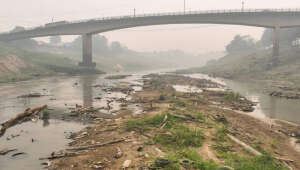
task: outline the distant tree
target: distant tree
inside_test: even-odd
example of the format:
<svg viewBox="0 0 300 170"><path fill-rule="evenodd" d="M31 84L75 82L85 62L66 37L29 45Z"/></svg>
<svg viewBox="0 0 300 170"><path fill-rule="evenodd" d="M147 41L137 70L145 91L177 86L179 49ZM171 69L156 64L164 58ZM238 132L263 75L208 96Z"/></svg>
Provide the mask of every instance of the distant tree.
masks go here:
<svg viewBox="0 0 300 170"><path fill-rule="evenodd" d="M248 35L244 36L238 35L236 35L232 41L226 47L227 52L230 53L246 52L250 52L255 50L256 48L256 44L253 38L252 38Z"/></svg>
<svg viewBox="0 0 300 170"><path fill-rule="evenodd" d="M110 46L111 54L116 55L120 55L123 51L124 53L124 49L120 43L121 42L117 42L116 41L112 42Z"/></svg>
<svg viewBox="0 0 300 170"><path fill-rule="evenodd" d="M93 36L93 52L95 55L106 56L104 55L112 56L116 56L121 54L125 52L130 52L130 50L129 50L119 42L115 41L110 44L106 37L100 35L97 35ZM68 48L78 51L81 51L82 47L82 40L81 36L80 36L66 46L68 46Z"/></svg>
<svg viewBox="0 0 300 170"><path fill-rule="evenodd" d="M12 30L10 31L13 32L17 32L25 30L25 28L21 26L17 26Z"/></svg>
<svg viewBox="0 0 300 170"><path fill-rule="evenodd" d="M280 32L280 42L281 46L291 46L293 41L294 41L300 38L300 28L287 28L285 29L281 29ZM262 46L264 47L268 47L272 45L273 45L274 33L273 29L265 29L265 30L262 36L260 41Z"/></svg>
<svg viewBox="0 0 300 170"><path fill-rule="evenodd" d="M62 42L61 37L59 36L51 36L50 39L50 44L56 45Z"/></svg>
<svg viewBox="0 0 300 170"><path fill-rule="evenodd" d="M12 45L19 48L30 50L34 49L38 46L38 42L32 39L24 39L20 40L17 40L9 42ZM15 28L10 31L11 32L17 32L24 31L25 29L24 27L20 26L16 26Z"/></svg>

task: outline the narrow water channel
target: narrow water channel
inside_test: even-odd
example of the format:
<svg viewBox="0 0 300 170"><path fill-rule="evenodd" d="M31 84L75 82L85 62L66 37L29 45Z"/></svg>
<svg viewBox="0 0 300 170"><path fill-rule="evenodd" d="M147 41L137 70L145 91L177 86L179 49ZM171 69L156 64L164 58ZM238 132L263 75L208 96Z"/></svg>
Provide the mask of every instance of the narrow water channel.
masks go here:
<svg viewBox="0 0 300 170"><path fill-rule="evenodd" d="M212 78L206 75L200 74L192 74L187 76L195 78L204 78L212 80L227 86L227 87L235 92L240 94L246 97L252 101L257 102L257 105L254 112L247 114L253 116L260 119L265 119L267 118L284 120L295 123L300 124L300 100L294 100L270 96L264 93L263 84L258 84L246 82L233 81L231 80L216 78Z"/></svg>

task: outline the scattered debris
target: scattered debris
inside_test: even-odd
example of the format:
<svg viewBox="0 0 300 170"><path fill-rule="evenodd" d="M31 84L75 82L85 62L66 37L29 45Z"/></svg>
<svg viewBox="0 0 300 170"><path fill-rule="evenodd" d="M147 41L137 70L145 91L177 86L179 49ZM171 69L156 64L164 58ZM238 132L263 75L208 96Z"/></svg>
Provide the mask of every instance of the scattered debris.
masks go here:
<svg viewBox="0 0 300 170"><path fill-rule="evenodd" d="M114 154L114 158L118 159L122 157L123 153L119 147L117 147L117 151L115 155Z"/></svg>
<svg viewBox="0 0 300 170"><path fill-rule="evenodd" d="M0 155L5 155L9 153L10 152L16 151L18 149L2 149L4 150L0 150Z"/></svg>
<svg viewBox="0 0 300 170"><path fill-rule="evenodd" d="M16 157L17 156L27 154L24 152L19 152L14 154L10 157Z"/></svg>
<svg viewBox="0 0 300 170"><path fill-rule="evenodd" d="M155 167L160 168L162 168L170 164L172 162L168 159L164 158L157 158L155 161Z"/></svg>
<svg viewBox="0 0 300 170"><path fill-rule="evenodd" d="M250 146L246 144L238 139L231 135L227 134L228 137L235 142L240 145L245 149L256 156L261 156L262 154Z"/></svg>
<svg viewBox="0 0 300 170"><path fill-rule="evenodd" d="M141 146L139 146L137 150L138 152L142 152L143 151L143 147Z"/></svg>
<svg viewBox="0 0 300 170"><path fill-rule="evenodd" d="M16 97L19 98L35 98L45 96L47 96L40 93L30 93L28 94L23 95Z"/></svg>
<svg viewBox="0 0 300 170"><path fill-rule="evenodd" d="M38 159L41 160L51 160L60 158L69 157L80 155L80 153L70 152L64 152L62 151L57 153L53 152L52 152L50 157L40 158Z"/></svg>
<svg viewBox="0 0 300 170"><path fill-rule="evenodd" d="M131 160L128 160L124 161L124 162L122 166L123 170L125 170L130 167L130 166L132 162Z"/></svg>
<svg viewBox="0 0 300 170"><path fill-rule="evenodd" d="M101 169L105 168L105 164L102 162L98 162L90 166L91 168L96 169Z"/></svg>
<svg viewBox="0 0 300 170"><path fill-rule="evenodd" d="M19 114L15 117L1 124L2 126L2 128L0 130L0 137L3 136L7 129L18 124L28 120L28 118L32 117L32 116L37 114L43 110L47 108L47 105L46 105L32 109L27 109L22 113ZM31 120L30 118L29 120Z"/></svg>
<svg viewBox="0 0 300 170"><path fill-rule="evenodd" d="M113 76L109 76L105 77L105 79L109 79L113 80L118 79L124 79L131 76L132 75L111 75Z"/></svg>
<svg viewBox="0 0 300 170"><path fill-rule="evenodd" d="M125 141L125 139L123 138L121 139L120 139L104 143L100 144L85 146L72 148L66 149L69 150L76 151L90 149L94 148L101 147L112 144L119 143Z"/></svg>

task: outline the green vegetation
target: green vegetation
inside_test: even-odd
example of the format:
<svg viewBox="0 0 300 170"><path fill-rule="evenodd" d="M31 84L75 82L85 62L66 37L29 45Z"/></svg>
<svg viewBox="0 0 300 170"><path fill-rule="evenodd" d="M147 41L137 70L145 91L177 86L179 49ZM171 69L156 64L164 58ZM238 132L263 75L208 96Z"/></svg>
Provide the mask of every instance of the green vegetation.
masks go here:
<svg viewBox="0 0 300 170"><path fill-rule="evenodd" d="M240 99L241 97L242 96L238 93L230 92L225 95L225 99L232 101L236 101Z"/></svg>
<svg viewBox="0 0 300 170"><path fill-rule="evenodd" d="M77 67L77 62L71 60L68 56L61 54L54 54L42 52L36 52L28 51L11 46L13 45L2 43L0 41L0 62L6 64L12 65L12 67L4 67L0 72L0 82L13 82L31 79L31 78L50 75L54 75L58 72L71 74L86 73L84 72L95 73L100 73L99 71L91 70L84 69Z"/></svg>
<svg viewBox="0 0 300 170"><path fill-rule="evenodd" d="M234 168L236 170L286 170L285 168L274 159L273 160L272 156L265 151L261 148L260 147L259 151L264 154L262 156L252 157L241 157L236 154L238 153L233 152L232 149L231 141L226 135L227 132L228 134L228 130L226 126L223 126L218 128L214 138L215 143L214 148L217 152L217 156L225 160L225 164L229 166ZM247 151L243 151L246 152L247 154Z"/></svg>
<svg viewBox="0 0 300 170"><path fill-rule="evenodd" d="M217 170L219 169L217 165L217 164L212 161L205 161L197 152L190 149L183 149L176 152L171 152L168 157L167 159L171 163L163 167L164 170L180 170L182 166L183 167L186 169L203 170ZM155 165L156 167L159 165L155 164Z"/></svg>
<svg viewBox="0 0 300 170"><path fill-rule="evenodd" d="M179 99L177 99L173 98L170 102L175 104L175 106L184 107L188 106L187 105L185 102Z"/></svg>
<svg viewBox="0 0 300 170"><path fill-rule="evenodd" d="M226 161L226 165L227 164L232 167L236 170L287 170L287 168L285 168L276 161L272 156L267 154L267 155L258 156L253 158L243 158L235 156L232 155L227 157Z"/></svg>
<svg viewBox="0 0 300 170"><path fill-rule="evenodd" d="M167 147L175 148L194 147L199 147L201 146L204 139L204 135L202 131L200 130L193 130L185 126L181 125L177 125L177 126L173 128L168 132L171 134L161 133L160 133L154 137L154 141L157 143Z"/></svg>
<svg viewBox="0 0 300 170"><path fill-rule="evenodd" d="M151 118L134 120L128 120L126 123L126 128L129 132L133 130L142 133L148 132L153 135L153 138L149 139L149 144L156 144L165 153L165 157L161 158L153 157L152 169L177 170L183 169L204 170L221 170L226 168L224 167L219 167L215 162L204 160L198 152L199 148L203 145L204 140L210 136L206 137L205 138L203 126L214 128L217 132L212 136L213 148L216 152L216 155L219 159L224 161L224 166L231 167L236 170L286 170L282 165L269 154L257 145L255 148L264 154L262 156L254 157L245 150L237 151L234 144L227 135L229 132L229 125L223 115L219 116L220 120L216 119L211 120L209 117L205 117L202 113L196 111L195 108L182 98L173 96L174 97L165 101L169 102L174 104L169 108L167 112L155 116ZM228 100L236 100L240 98L240 94L229 93L225 95ZM271 143L275 146L275 142ZM190 122L192 126L189 126Z"/></svg>
<svg viewBox="0 0 300 170"><path fill-rule="evenodd" d="M165 114L160 114L153 117L152 118L135 120L134 119L126 121L126 129L127 131L131 131L134 130L138 132L143 133L152 129L156 127L157 128L161 126L162 126L166 116L168 117L167 120L165 128L169 129L173 127L177 122L181 121L180 119L176 118L175 117L168 113L163 113Z"/></svg>

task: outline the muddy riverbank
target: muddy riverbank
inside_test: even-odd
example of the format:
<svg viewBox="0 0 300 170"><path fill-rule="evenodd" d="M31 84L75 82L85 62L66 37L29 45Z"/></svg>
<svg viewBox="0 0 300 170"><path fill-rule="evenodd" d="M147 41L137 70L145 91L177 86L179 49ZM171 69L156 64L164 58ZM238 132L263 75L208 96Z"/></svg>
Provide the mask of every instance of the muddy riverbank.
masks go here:
<svg viewBox="0 0 300 170"><path fill-rule="evenodd" d="M123 101L121 105L125 106L131 104L140 106L142 114L136 114L130 110L116 118L98 119L94 124L71 136L72 141L67 148L49 155L51 162L49 169L142 169L222 169L226 168L241 169L256 169L284 169L289 168L300 169L300 155L291 144L290 137L299 138L300 131L299 126L288 123L274 121L268 122L257 119L241 112L246 111L250 114L256 104L238 94L224 90L223 85L208 80L172 75L161 75L154 74L143 77L142 90L134 93L130 99ZM131 91L130 85L120 90L123 94ZM174 86L188 87L184 91L178 90ZM119 111L116 111L117 116Z"/></svg>

